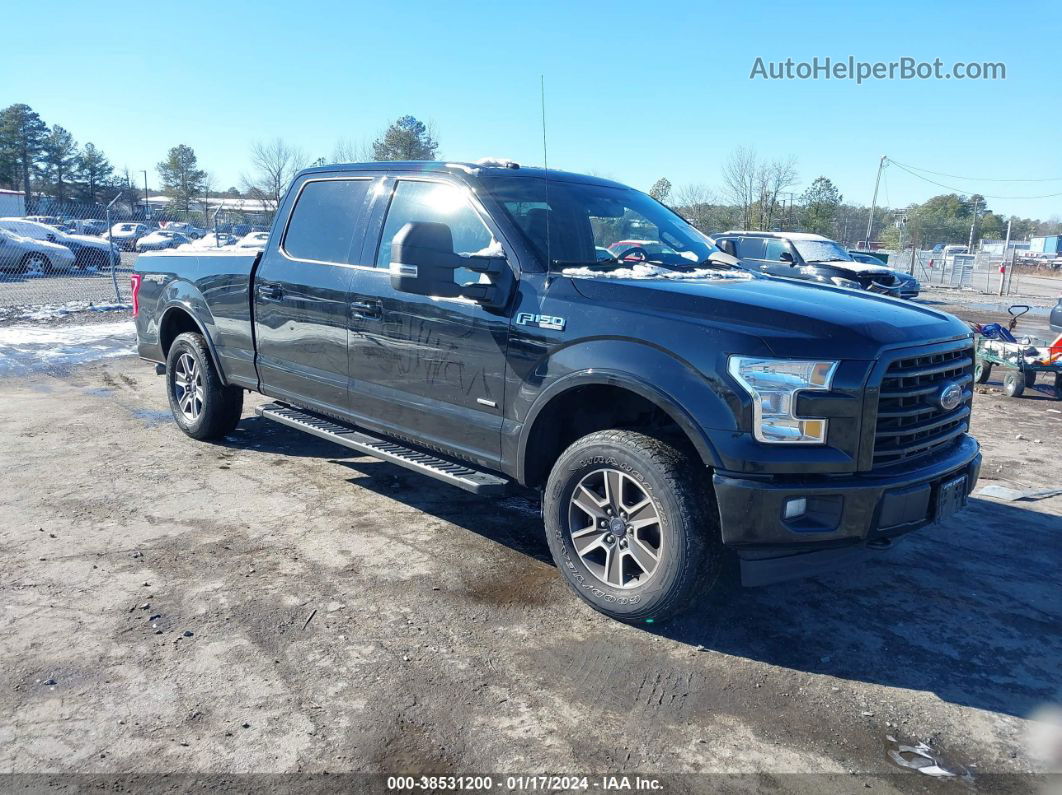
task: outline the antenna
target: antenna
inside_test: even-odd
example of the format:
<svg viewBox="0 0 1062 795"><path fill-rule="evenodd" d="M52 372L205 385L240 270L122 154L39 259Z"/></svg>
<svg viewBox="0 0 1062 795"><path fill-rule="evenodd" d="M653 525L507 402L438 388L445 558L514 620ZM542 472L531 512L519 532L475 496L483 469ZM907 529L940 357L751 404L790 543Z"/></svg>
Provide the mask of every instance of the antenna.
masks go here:
<svg viewBox="0 0 1062 795"><path fill-rule="evenodd" d="M547 146L544 74L540 74L540 87L543 157L544 183L546 210L546 240L545 244L546 250L546 270L548 274L552 267L551 246L551 232L550 228L551 218L551 210L549 199L548 154Z"/></svg>

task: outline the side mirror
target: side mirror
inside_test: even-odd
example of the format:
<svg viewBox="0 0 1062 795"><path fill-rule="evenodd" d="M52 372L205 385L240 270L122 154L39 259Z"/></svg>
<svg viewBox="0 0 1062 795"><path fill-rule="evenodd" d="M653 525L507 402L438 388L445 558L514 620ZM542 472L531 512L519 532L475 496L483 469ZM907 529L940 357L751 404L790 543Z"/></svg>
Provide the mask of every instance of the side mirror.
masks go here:
<svg viewBox="0 0 1062 795"><path fill-rule="evenodd" d="M795 264L794 258L792 254L787 251L783 251L779 256L779 262L787 263L791 266Z"/></svg>
<svg viewBox="0 0 1062 795"><path fill-rule="evenodd" d="M440 298L469 298L488 308L500 309L507 305L512 292L513 276L505 257L474 256L466 257L454 253L451 228L442 222L418 222L405 223L392 240L391 285L397 291ZM489 282L484 284L458 285L455 280L455 271L460 268L487 275Z"/></svg>

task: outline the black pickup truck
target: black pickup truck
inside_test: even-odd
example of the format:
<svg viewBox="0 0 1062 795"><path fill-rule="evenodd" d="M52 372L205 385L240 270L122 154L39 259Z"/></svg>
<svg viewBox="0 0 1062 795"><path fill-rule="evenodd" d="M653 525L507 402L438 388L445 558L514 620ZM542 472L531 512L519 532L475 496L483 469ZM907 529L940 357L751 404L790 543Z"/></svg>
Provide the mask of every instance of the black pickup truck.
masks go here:
<svg viewBox="0 0 1062 795"><path fill-rule="evenodd" d="M973 345L967 328L952 316L895 299L750 273L674 212L641 192L607 180L501 162L474 164L409 162L328 166L300 172L279 208L266 247L259 253L155 253L139 257L132 279L139 354L163 371L175 421L193 439L212 440L233 431L241 417L244 390L260 392L273 401L257 407L258 415L487 496L515 488L540 489L548 542L559 570L578 594L600 611L625 621L658 621L699 602L716 582L727 547L737 552L745 584L762 584L843 564L962 507L978 476L981 456L969 429L972 394Z"/></svg>

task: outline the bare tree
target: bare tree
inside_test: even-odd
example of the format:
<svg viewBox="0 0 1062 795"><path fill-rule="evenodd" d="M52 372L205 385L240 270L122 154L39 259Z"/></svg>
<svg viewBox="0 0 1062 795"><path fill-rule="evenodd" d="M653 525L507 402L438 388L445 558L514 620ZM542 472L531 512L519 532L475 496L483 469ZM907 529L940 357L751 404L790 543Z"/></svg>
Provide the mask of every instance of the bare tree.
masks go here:
<svg viewBox="0 0 1062 795"><path fill-rule="evenodd" d="M729 156L722 169L723 184L728 198L738 209L740 216L740 224L743 229L753 229L753 208L758 198L758 184L759 168L757 155L754 149L747 147L738 147Z"/></svg>
<svg viewBox="0 0 1062 795"><path fill-rule="evenodd" d="M734 225L732 208L720 202L718 195L709 187L701 182L679 186L672 191L670 206L702 232L715 232L724 230Z"/></svg>
<svg viewBox="0 0 1062 795"><path fill-rule="evenodd" d="M370 162L374 160L372 147L371 143L365 140L357 141L348 138L344 138L337 141L332 154L331 162L338 163Z"/></svg>
<svg viewBox="0 0 1062 795"><path fill-rule="evenodd" d="M756 172L756 188L758 196L759 224L760 229L767 230L771 228L778 205L779 195L788 188L795 184L797 177L795 157L791 156L783 160L778 159L760 164Z"/></svg>
<svg viewBox="0 0 1062 795"><path fill-rule="evenodd" d="M251 149L251 162L254 173L249 177L245 175L241 176L247 195L263 202L266 207L275 212L289 184L296 173L305 166L306 156L302 151L289 145L279 137L267 142L255 142Z"/></svg>

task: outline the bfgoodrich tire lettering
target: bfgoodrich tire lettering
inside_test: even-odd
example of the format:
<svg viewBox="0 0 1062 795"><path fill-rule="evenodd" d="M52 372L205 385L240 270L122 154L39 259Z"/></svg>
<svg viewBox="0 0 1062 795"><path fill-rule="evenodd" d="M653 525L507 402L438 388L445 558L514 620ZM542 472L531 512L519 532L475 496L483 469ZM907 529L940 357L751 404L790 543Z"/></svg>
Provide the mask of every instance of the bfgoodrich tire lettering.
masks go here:
<svg viewBox="0 0 1062 795"><path fill-rule="evenodd" d="M628 622L661 622L684 610L719 577L721 553L716 510L704 467L668 442L636 431L608 430L591 434L575 442L558 458L549 477L543 503L548 544L558 569L580 597L606 615ZM625 529L618 520L610 524L623 506L612 499L613 513L607 514L608 498L600 472L616 473L613 482L626 481L629 485L626 498L633 509L645 496L658 519L643 550L658 553L658 558L645 566L631 565L617 577L602 576L609 566L586 560L586 541L618 551L621 540L636 543L634 514ZM593 540L589 513L572 512L573 495L589 483L589 489L581 492L592 512L595 503L600 504L601 537ZM650 572L643 583L639 568Z"/></svg>
<svg viewBox="0 0 1062 795"><path fill-rule="evenodd" d="M243 392L240 388L223 385L202 334L186 332L178 335L172 344L167 357L166 384L170 406L176 423L187 435L199 440L211 440L221 438L234 430L242 414Z"/></svg>

